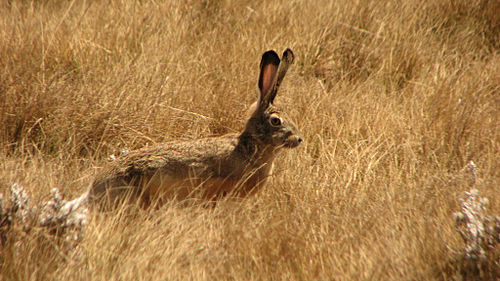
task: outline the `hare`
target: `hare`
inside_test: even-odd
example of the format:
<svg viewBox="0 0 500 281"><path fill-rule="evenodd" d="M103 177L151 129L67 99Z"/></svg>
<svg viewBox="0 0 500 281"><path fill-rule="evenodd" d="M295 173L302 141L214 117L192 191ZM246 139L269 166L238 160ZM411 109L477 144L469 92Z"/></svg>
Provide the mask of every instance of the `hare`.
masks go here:
<svg viewBox="0 0 500 281"><path fill-rule="evenodd" d="M290 49L285 49L281 60L273 49L262 54L258 84L259 90L258 101L252 105L251 114L243 131L239 134L232 134L189 141L173 141L131 152L114 160L97 175L87 194L90 204L115 203L125 199L134 200L145 206L174 199L181 200L191 199L216 200L230 194L241 197L254 193L261 188L271 174L274 158L282 148L296 148L303 140L294 124L284 118L278 108L272 104L289 66L293 63L294 55Z"/></svg>

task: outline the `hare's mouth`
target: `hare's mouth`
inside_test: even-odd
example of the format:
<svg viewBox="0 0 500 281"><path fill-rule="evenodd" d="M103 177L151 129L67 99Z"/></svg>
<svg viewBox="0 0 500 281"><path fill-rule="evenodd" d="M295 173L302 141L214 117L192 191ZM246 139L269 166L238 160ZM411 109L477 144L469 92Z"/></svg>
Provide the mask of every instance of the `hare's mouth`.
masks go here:
<svg viewBox="0 0 500 281"><path fill-rule="evenodd" d="M284 140L284 146L288 148L294 148L298 146L303 141L302 138L297 135L291 134Z"/></svg>

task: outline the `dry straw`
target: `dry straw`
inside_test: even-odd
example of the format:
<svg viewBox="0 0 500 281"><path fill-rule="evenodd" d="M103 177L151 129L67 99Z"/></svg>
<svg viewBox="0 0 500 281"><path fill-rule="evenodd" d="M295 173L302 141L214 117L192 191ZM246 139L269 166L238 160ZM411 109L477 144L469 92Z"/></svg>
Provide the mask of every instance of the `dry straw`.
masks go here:
<svg viewBox="0 0 500 281"><path fill-rule="evenodd" d="M432 280L499 279L500 247L495 243L495 215L500 215L500 129L499 69L500 63L500 1L483 0L375 1L296 0L292 1L175 0L29 1L0 1L0 185L2 200L0 280ZM272 175L259 193L244 200L224 199L211 208L192 206L182 208L170 202L156 209L122 208L108 214L84 209L78 200L108 163L105 159L122 151L134 151L174 140L186 141L238 132L244 128L249 105L256 100L259 60L266 49L283 50L290 47L296 57L275 100L302 133L304 141L300 146L276 157ZM464 168L471 159L478 167L474 186ZM460 212L458 226L453 212ZM487 206L480 198L489 198Z"/></svg>

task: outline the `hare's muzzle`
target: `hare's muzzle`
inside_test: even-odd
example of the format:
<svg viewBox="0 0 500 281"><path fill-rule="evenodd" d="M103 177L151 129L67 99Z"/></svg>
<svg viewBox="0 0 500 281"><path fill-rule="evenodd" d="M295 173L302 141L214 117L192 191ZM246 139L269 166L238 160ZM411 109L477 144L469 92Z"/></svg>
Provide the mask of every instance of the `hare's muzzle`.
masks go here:
<svg viewBox="0 0 500 281"><path fill-rule="evenodd" d="M303 140L300 136L294 134L290 134L285 140L285 146L289 148L294 148L298 146Z"/></svg>

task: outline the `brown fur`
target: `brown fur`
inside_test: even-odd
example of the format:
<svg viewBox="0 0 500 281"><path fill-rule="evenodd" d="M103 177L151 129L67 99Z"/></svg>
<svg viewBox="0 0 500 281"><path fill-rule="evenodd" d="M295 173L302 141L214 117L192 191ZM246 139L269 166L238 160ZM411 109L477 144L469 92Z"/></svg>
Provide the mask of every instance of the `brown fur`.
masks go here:
<svg viewBox="0 0 500 281"><path fill-rule="evenodd" d="M280 110L272 104L280 84L289 66L293 61L293 53L288 49L284 52L282 64L274 51L267 51L262 58L259 85L260 92L258 100L242 133L187 141L175 141L134 151L113 161L98 174L89 192L89 201L115 203L127 198L141 203L146 206L174 199L182 200L192 199L215 200L230 193L239 196L246 196L260 189L272 172L272 163L278 151L285 147L296 147L302 141L295 126L280 115Z"/></svg>

